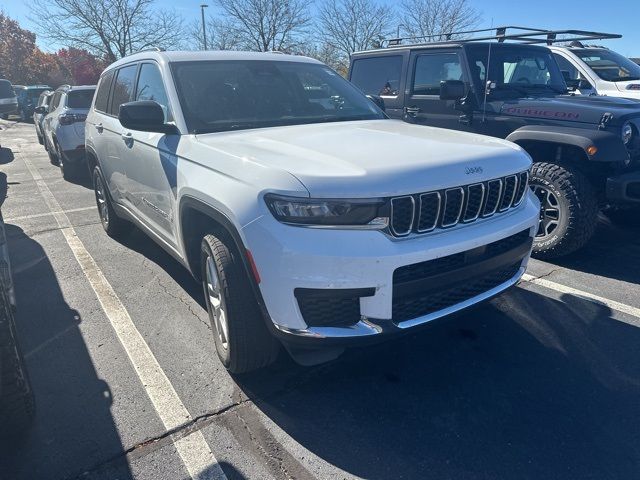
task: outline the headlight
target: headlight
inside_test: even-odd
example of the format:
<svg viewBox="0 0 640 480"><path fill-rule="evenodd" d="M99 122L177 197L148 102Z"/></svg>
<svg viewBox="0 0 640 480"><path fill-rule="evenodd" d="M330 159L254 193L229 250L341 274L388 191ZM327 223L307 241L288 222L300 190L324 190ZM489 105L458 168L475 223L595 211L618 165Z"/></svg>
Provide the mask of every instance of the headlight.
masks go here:
<svg viewBox="0 0 640 480"><path fill-rule="evenodd" d="M621 134L623 142L626 146L629 143L633 136L634 130L633 132L633 127L630 122L627 122L623 125Z"/></svg>
<svg viewBox="0 0 640 480"><path fill-rule="evenodd" d="M268 207L276 219L284 223L306 226L327 227L333 226L346 228L383 229L388 225L388 208L386 202L381 199L315 199L280 196L269 194L264 197Z"/></svg>

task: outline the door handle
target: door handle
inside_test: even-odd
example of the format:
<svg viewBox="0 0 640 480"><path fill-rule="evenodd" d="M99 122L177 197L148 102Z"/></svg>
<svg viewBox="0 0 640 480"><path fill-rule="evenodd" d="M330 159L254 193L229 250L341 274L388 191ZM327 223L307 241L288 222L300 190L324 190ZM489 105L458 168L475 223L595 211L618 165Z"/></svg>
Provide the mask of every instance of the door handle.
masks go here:
<svg viewBox="0 0 640 480"><path fill-rule="evenodd" d="M102 123L97 123L99 124L95 124L94 126L98 132L98 133L102 133L103 131L103 127Z"/></svg>
<svg viewBox="0 0 640 480"><path fill-rule="evenodd" d="M131 132L125 132L127 133L122 133L121 136L123 140L124 141L128 143L129 142L133 140L133 136Z"/></svg>
<svg viewBox="0 0 640 480"><path fill-rule="evenodd" d="M410 106L412 107L405 107L405 112L406 114L411 116L415 116L420 112L420 108L415 106Z"/></svg>

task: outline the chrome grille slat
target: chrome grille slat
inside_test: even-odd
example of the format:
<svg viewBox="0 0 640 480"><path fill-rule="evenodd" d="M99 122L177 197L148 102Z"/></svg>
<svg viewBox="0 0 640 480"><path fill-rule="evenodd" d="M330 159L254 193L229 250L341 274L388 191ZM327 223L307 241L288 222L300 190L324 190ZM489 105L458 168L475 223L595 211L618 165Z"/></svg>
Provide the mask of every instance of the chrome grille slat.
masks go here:
<svg viewBox="0 0 640 480"><path fill-rule="evenodd" d="M493 215L497 210L502 194L502 179L495 179L487 182L488 188L487 194L485 195L486 199L482 215L484 217L488 217Z"/></svg>
<svg viewBox="0 0 640 480"><path fill-rule="evenodd" d="M396 197L391 199L391 220L390 227L393 234L398 237L408 235L412 231L414 222L415 212L415 201L413 196L403 196L401 197ZM394 216L394 211L399 213Z"/></svg>
<svg viewBox="0 0 640 480"><path fill-rule="evenodd" d="M441 223L441 227L444 228L452 227L458 223L462 214L464 202L465 194L463 187L456 187L445 190L445 196L444 205ZM449 217L451 213L455 214L455 219L449 221ZM460 195L459 200L454 197L454 193Z"/></svg>
<svg viewBox="0 0 640 480"><path fill-rule="evenodd" d="M517 175L510 175L512 176L505 177L503 183L503 193L498 210L500 212L505 211L510 208L514 200L517 188Z"/></svg>
<svg viewBox="0 0 640 480"><path fill-rule="evenodd" d="M418 220L417 231L419 233L424 233L432 230L436 228L438 220L440 216L441 208L441 196L440 192L428 192L420 195L419 200ZM433 205L426 203L428 202L435 202L435 213L429 210L429 208L433 209Z"/></svg>
<svg viewBox="0 0 640 480"><path fill-rule="evenodd" d="M471 223L481 218L487 218L499 213L507 211L520 205L525 197L528 186L528 170L500 178L496 178L473 184L427 192L390 198L390 219L388 232L395 237L405 237L411 234L423 234L441 228L449 228L461 223Z"/></svg>
<svg viewBox="0 0 640 480"><path fill-rule="evenodd" d="M468 185L466 198L467 198L465 210L462 221L465 222L470 222L476 220L479 216L483 207L485 192L485 187L483 183ZM478 192L479 190L479 198L477 198ZM474 204L471 203L473 200Z"/></svg>

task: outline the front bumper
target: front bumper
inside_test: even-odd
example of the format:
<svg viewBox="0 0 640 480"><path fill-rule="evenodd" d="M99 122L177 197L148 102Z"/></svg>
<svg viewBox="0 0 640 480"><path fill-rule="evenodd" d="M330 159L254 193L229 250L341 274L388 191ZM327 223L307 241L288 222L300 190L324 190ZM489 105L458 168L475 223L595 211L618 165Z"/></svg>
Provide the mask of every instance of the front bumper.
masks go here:
<svg viewBox="0 0 640 480"><path fill-rule="evenodd" d="M274 332L286 343L318 344L323 342L345 344L375 339L403 331L462 310L495 296L517 282L526 268L530 250L522 251L514 270L501 282L453 305L415 317L394 319L394 272L401 268L477 249L527 230L530 238L534 237L538 221L539 205L537 200L530 192L520 206L511 212L465 225L400 240L390 238L378 231L333 230L295 227L281 224L267 214L244 227L243 233L262 280L259 287ZM300 291L355 291L359 299L359 320L347 326L318 326L308 325L301 310ZM460 289L465 286L465 278L459 278Z"/></svg>
<svg viewBox="0 0 640 480"><path fill-rule="evenodd" d="M639 170L607 178L606 187L606 196L608 200L616 204L627 204L640 205L640 170Z"/></svg>

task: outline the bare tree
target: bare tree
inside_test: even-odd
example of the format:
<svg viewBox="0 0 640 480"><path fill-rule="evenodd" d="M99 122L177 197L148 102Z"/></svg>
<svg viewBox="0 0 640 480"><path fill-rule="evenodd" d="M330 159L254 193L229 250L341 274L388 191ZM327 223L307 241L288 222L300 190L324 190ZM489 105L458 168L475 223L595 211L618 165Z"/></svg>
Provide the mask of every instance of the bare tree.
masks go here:
<svg viewBox="0 0 640 480"><path fill-rule="evenodd" d="M206 19L207 47L212 50L237 50L243 48L243 42L242 37L233 23L227 19L221 19L211 16ZM192 23L188 33L192 40L189 46L200 50L204 48L204 44L202 32L202 26L201 21L197 20Z"/></svg>
<svg viewBox="0 0 640 480"><path fill-rule="evenodd" d="M229 21L229 26L234 29L241 41L242 48L261 51L287 51L297 44L300 36L309 22L311 0L218 0L219 5Z"/></svg>
<svg viewBox="0 0 640 480"><path fill-rule="evenodd" d="M41 36L56 43L85 49L106 59L112 61L139 50L155 46L169 48L176 46L181 38L182 18L173 12L153 9L154 0L32 0L31 16Z"/></svg>
<svg viewBox="0 0 640 480"><path fill-rule="evenodd" d="M343 67L348 63L350 55L356 51L362 50L376 46L388 32L394 15L392 11L387 7L379 5L372 0L327 0L319 7L318 20L318 33L325 43L337 50L340 56L340 62Z"/></svg>
<svg viewBox="0 0 640 480"><path fill-rule="evenodd" d="M479 24L481 17L480 13L470 5L469 0L400 0L400 16L402 25L410 36L427 37L426 41L438 41L447 39L447 34L471 29ZM454 34L452 38L457 38Z"/></svg>

